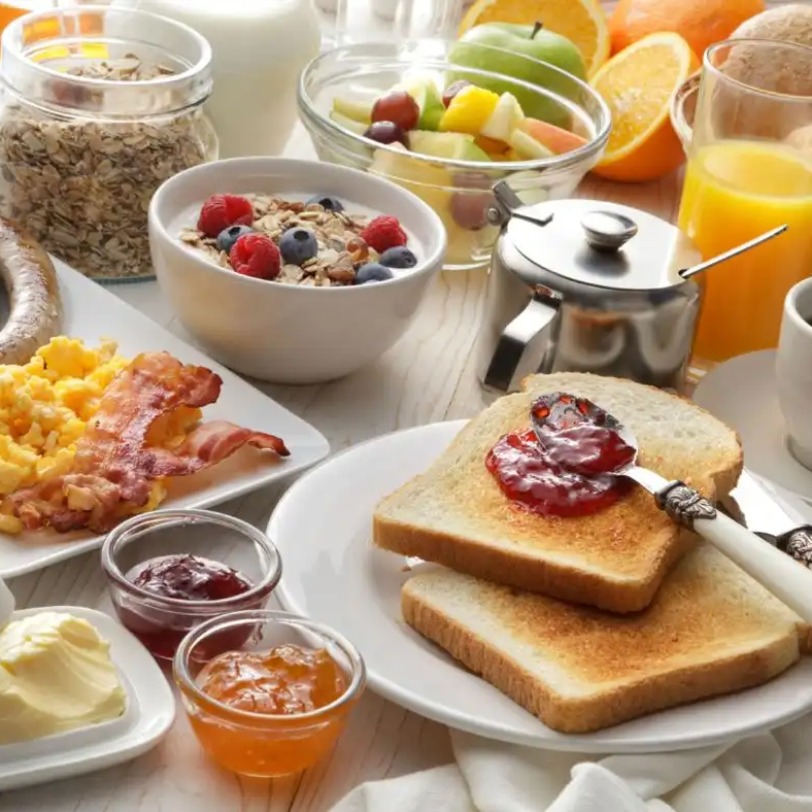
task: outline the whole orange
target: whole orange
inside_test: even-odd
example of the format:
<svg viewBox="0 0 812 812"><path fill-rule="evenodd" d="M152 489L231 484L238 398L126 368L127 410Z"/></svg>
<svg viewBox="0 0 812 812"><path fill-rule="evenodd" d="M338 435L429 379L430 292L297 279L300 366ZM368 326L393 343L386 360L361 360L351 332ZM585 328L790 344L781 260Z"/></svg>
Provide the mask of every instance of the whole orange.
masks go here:
<svg viewBox="0 0 812 812"><path fill-rule="evenodd" d="M764 0L619 0L609 19L609 29L613 54L644 37L652 33L667 31L680 34L690 45L700 59L711 44L728 38L741 23L765 9Z"/></svg>

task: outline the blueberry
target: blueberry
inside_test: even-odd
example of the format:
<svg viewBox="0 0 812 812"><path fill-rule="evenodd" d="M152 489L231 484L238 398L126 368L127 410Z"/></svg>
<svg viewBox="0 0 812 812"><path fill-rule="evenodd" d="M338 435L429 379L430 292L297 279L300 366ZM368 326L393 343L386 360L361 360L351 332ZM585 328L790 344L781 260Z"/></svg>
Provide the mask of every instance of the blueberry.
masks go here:
<svg viewBox="0 0 812 812"><path fill-rule="evenodd" d="M383 265L392 268L403 269L407 269L415 267L417 263L417 259L413 252L404 246L398 246L387 249L380 257L379 262Z"/></svg>
<svg viewBox="0 0 812 812"><path fill-rule="evenodd" d="M318 255L318 245L315 235L308 228L294 227L283 233L279 241L279 249L285 262L289 264L300 265Z"/></svg>
<svg viewBox="0 0 812 812"><path fill-rule="evenodd" d="M324 209L335 212L340 212L344 210L344 206L340 200L335 197L327 195L321 196L317 195L307 200L305 205L320 204Z"/></svg>
<svg viewBox="0 0 812 812"><path fill-rule="evenodd" d="M356 275L356 284L363 284L371 282L378 282L387 280L393 278L393 274L390 268L386 267L382 264L373 262L374 263L368 263L359 268Z"/></svg>
<svg viewBox="0 0 812 812"><path fill-rule="evenodd" d="M231 249L236 241L242 236L253 232L253 229L244 225L235 225L227 228L220 232L216 238L216 242L218 250L228 253Z"/></svg>

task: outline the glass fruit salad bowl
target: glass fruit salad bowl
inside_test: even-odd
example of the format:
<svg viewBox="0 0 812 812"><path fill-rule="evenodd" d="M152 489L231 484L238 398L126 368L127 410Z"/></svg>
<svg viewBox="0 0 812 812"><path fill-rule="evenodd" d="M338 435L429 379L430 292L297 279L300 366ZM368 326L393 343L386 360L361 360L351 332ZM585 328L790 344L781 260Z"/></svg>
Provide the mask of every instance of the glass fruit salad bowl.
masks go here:
<svg viewBox="0 0 812 812"><path fill-rule="evenodd" d="M557 67L522 54L477 44L427 40L397 43L362 43L328 51L311 62L301 74L298 99L300 114L321 160L358 168L382 176L415 193L437 212L448 234L445 269L468 269L487 264L498 230L488 222L487 213L493 201L490 189L498 181L505 180L526 204L568 197L604 152L610 128L610 112L600 97L584 82Z"/></svg>

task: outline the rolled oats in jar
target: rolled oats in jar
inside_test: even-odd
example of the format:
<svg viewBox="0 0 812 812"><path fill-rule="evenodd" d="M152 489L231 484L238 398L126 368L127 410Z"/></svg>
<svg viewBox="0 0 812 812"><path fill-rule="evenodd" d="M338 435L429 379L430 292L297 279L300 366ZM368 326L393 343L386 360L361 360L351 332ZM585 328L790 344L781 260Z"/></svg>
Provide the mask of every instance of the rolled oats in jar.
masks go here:
<svg viewBox="0 0 812 812"><path fill-rule="evenodd" d="M183 170L217 157L217 138L201 107L211 91L210 48L207 41L189 27L162 17L130 9L89 6L48 11L18 19L3 31L0 55L0 82L3 94L0 116L0 214L20 223L50 252L87 276L99 280L130 280L152 277L147 221L148 208L153 193L163 181Z"/></svg>

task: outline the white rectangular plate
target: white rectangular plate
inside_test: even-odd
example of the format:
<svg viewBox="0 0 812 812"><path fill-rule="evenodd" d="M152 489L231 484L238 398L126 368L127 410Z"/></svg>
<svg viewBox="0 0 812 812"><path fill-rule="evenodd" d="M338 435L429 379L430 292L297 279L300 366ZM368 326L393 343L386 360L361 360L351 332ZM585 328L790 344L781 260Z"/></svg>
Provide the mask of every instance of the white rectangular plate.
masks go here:
<svg viewBox="0 0 812 812"><path fill-rule="evenodd" d="M47 607L49 611L65 612L89 621L110 644L110 655L119 672L127 693L127 707L123 716L111 721L31 741L0 746L0 792L52 781L106 768L134 758L155 746L171 727L175 714L175 700L171 689L161 670L148 652L133 635L104 613L83 607ZM32 608L15 612L12 620L40 613L43 608Z"/></svg>
<svg viewBox="0 0 812 812"><path fill-rule="evenodd" d="M233 373L182 341L99 285L56 261L64 310L63 335L82 339L92 346L105 337L116 340L121 354L131 358L140 352L166 350L183 362L202 365L218 373L224 381L219 401L204 409L204 420L225 419L248 428L281 436L290 451L290 457L280 460L251 448L244 448L223 462L189 477L173 479L164 508L202 507L217 504L309 467L327 455L330 446L322 434ZM86 532L59 535L51 531L37 531L14 536L0 534L0 577L8 578L30 572L100 547L104 537Z"/></svg>

